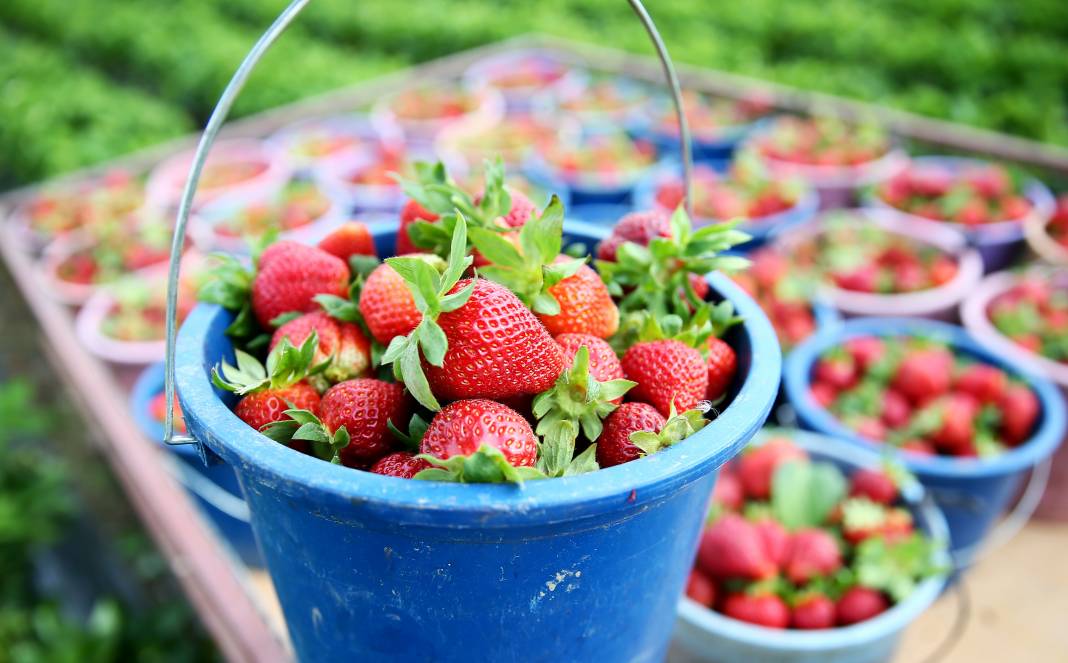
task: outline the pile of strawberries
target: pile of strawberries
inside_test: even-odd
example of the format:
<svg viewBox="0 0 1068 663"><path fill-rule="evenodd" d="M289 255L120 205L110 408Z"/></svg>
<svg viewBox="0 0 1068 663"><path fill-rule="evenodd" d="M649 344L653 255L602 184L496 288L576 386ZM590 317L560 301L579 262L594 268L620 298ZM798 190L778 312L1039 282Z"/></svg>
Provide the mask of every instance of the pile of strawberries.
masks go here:
<svg viewBox="0 0 1068 663"><path fill-rule="evenodd" d="M811 376L811 397L835 415L841 422L867 439L884 442L914 454L962 457L992 457L1029 439L1042 410L1036 394L1024 383L995 366L953 353L953 348L935 340L912 336L892 337L858 336L824 353L815 364Z"/></svg>
<svg viewBox="0 0 1068 663"><path fill-rule="evenodd" d="M236 312L228 333L236 345L236 365L221 364L212 375L216 386L241 396L234 411L246 424L295 449L347 466L400 477L469 482L497 482L572 475L634 460L686 438L705 424L706 401L721 402L735 378L737 361L733 348L718 337L738 320L729 303L706 303L708 271L740 267L745 261L717 254L748 238L727 224L693 230L685 213L631 215L598 250L597 269L563 251L563 208L555 197L540 213L526 197L504 187L501 164L487 164L483 192L472 197L449 178L442 165L418 164L418 178L403 183L411 199L400 214L396 256L379 264L369 232L360 223L348 223L314 247L281 240L259 252L251 271L234 258L223 263L200 296Z"/></svg>
<svg viewBox="0 0 1068 663"><path fill-rule="evenodd" d="M988 314L991 320L999 331L1019 345L1031 352L1060 363L1068 364L1068 289L1057 286L1055 281L1035 275L1024 277L1012 288L995 298L989 305Z"/></svg>
<svg viewBox="0 0 1068 663"><path fill-rule="evenodd" d="M731 130L755 121L770 114L774 108L770 99L755 93L744 99L734 99L715 97L690 91L683 91L683 107L691 134L699 141L710 141L718 139ZM677 114L673 105L664 103L654 119L653 127L658 131L668 135L677 135L679 131Z"/></svg>
<svg viewBox="0 0 1068 663"><path fill-rule="evenodd" d="M736 274L733 278L747 293L755 299L769 318L784 349L791 348L805 339L816 330L817 322L808 298L812 290L812 283L791 266L791 260L773 247L764 247L750 254L751 265L747 271Z"/></svg>
<svg viewBox="0 0 1068 663"><path fill-rule="evenodd" d="M757 222L794 207L805 192L805 185L798 180L774 179L760 161L751 152L737 157L732 163L731 172L726 176L720 175L710 167L698 166L693 173L693 215L701 220L723 220L739 218ZM684 187L680 178L661 183L655 193L656 204L665 209L673 210L683 202Z"/></svg>
<svg viewBox="0 0 1068 663"><path fill-rule="evenodd" d="M777 160L799 164L825 166L855 166L873 161L887 154L891 147L889 134L880 125L872 123L849 124L832 117L818 117L806 118L785 116L777 119L769 131L759 136L755 141L756 148L761 155Z"/></svg>
<svg viewBox="0 0 1068 663"><path fill-rule="evenodd" d="M835 465L813 461L787 437L775 437L749 449L722 470L714 492L712 512L700 541L696 565L690 576L686 592L691 599L735 619L770 628L810 630L852 625L875 617L908 597L923 579L942 572L935 560L936 544L914 528L912 513L901 505L898 486L899 471L857 468L847 480Z"/></svg>
<svg viewBox="0 0 1068 663"><path fill-rule="evenodd" d="M589 186L612 187L630 184L644 170L653 165L657 158L655 148L652 144L642 140L635 140L622 132L590 134L579 141L553 139L543 144L541 150L542 156L558 177L569 183L577 182Z"/></svg>
<svg viewBox="0 0 1068 663"><path fill-rule="evenodd" d="M1055 210L1047 226L1047 232L1053 240L1068 250L1068 194L1062 194L1057 200Z"/></svg>
<svg viewBox="0 0 1068 663"><path fill-rule="evenodd" d="M957 276L958 262L956 257L932 245L890 231L849 214L843 213L825 218L820 232L811 239L796 246L793 255L794 263L804 269L814 270L824 280L843 290L867 293L898 294L922 291L942 286Z"/></svg>
<svg viewBox="0 0 1068 663"><path fill-rule="evenodd" d="M1031 212L1032 204L1023 194L1020 182L1005 168L995 164L970 166L955 170L939 164L915 163L876 188L876 195L884 202L894 208L928 219L953 222L972 227L995 222L1021 219Z"/></svg>

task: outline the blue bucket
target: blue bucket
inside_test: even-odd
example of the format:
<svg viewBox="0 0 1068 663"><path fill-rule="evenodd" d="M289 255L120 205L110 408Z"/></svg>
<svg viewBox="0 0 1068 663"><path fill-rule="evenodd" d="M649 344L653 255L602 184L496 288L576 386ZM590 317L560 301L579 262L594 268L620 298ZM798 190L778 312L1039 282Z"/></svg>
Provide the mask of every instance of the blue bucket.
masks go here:
<svg viewBox="0 0 1068 663"><path fill-rule="evenodd" d="M675 639L697 659L725 663L826 663L874 663L890 660L905 629L923 613L939 596L946 584L946 576L936 576L923 581L908 598L874 618L851 626L815 631L784 630L772 629L736 620L709 609L685 596L679 601ZM848 474L862 467L875 468L880 467L880 455L831 437L790 429L765 429L758 438L780 433L794 441L816 460L831 462ZM919 528L937 541L948 543L949 535L945 517L930 500L925 500L922 487L914 484L903 489L903 496ZM944 549L936 562L949 568L952 563Z"/></svg>
<svg viewBox="0 0 1068 663"><path fill-rule="evenodd" d="M199 305L186 320L178 338L176 376L181 403L191 435L234 468L250 506L253 526L281 602L295 650L301 660L502 661L562 655L573 661L658 661L664 658L673 623L675 606L695 554L697 539L718 468L743 448L765 421L778 386L781 361L773 330L758 306L727 278L717 274L709 278L713 293L733 303L746 322L732 329L727 339L738 352L741 382L732 387L730 404L715 421L686 441L653 456L588 475L511 485L464 485L404 480L331 465L273 442L240 422L210 382L209 368L232 353L225 331L232 315L214 306ZM564 239L592 245L607 234L603 229L567 221ZM389 255L395 242L395 230L373 229L379 255Z"/></svg>
<svg viewBox="0 0 1068 663"><path fill-rule="evenodd" d="M131 413L136 423L146 437L175 457L179 481L191 495L197 505L229 546L246 565L260 567L264 565L253 535L248 510L235 473L228 465L218 463L207 466L203 463L196 448L190 445L180 446L167 446L163 444L164 431L162 424L152 417L149 410L150 401L164 389L164 371L162 362L150 366L141 373L132 390L129 401Z"/></svg>
<svg viewBox="0 0 1068 663"><path fill-rule="evenodd" d="M1000 270L1009 266L1025 247L1025 220L992 222L975 228L969 228L956 223L931 220L904 212L889 205L872 192L867 192L864 202L869 206L890 210L901 217L920 224L936 224L957 228L980 253L987 273ZM1053 195L1047 186L1037 179L1031 178L1024 182L1023 193L1033 206L1031 214L1047 220L1053 213L1056 203ZM941 166L951 171L958 171L968 166L985 164L980 160L958 157L934 156L912 157L912 163Z"/></svg>
<svg viewBox="0 0 1068 663"><path fill-rule="evenodd" d="M947 518L954 555L965 565L1018 491L1029 470L1049 458L1062 441L1066 427L1065 404L1054 385L1045 379L1034 376L1018 365L983 348L963 328L931 320L894 318L858 318L822 330L793 350L785 362L783 380L788 398L803 425L816 431L844 439L873 450L884 450L885 445L863 438L848 428L813 400L809 392L810 375L814 364L823 352L855 337L872 335L881 336L920 335L946 342L956 351L1025 378L1040 400L1041 416L1031 439L995 458L983 459L924 458L900 453L900 459L928 490Z"/></svg>
<svg viewBox="0 0 1068 663"><path fill-rule="evenodd" d="M625 215L636 209L632 206L625 204L586 204L582 205L574 205L568 208L568 217L583 222L610 229Z"/></svg>
<svg viewBox="0 0 1068 663"><path fill-rule="evenodd" d="M735 247L733 250L747 252L759 248L775 235L813 219L819 210L819 193L814 189L808 188L792 207L756 220L749 220L741 223L737 228L753 237L749 242ZM634 208L639 209L656 209L660 207L656 200L656 188L667 179L681 179L682 168L680 163L674 160L664 160L652 175L641 180L636 187L634 193ZM723 220L694 217L695 226L719 222ZM729 163L718 162L712 166L721 174L729 170Z"/></svg>

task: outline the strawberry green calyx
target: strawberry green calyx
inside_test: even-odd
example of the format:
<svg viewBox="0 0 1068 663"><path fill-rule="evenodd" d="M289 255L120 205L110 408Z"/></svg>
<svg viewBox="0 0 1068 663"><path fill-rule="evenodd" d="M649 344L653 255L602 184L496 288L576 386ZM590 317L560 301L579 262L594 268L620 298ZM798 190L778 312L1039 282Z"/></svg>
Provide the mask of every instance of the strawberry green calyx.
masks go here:
<svg viewBox="0 0 1068 663"><path fill-rule="evenodd" d="M484 190L478 203L451 178L441 162L434 164L421 162L415 164L416 179L397 179L405 193L427 210L437 215L439 219L435 222L418 221L408 227L409 236L415 246L442 256L449 255L454 226L458 216L463 216L468 226L500 231L507 230L496 225L496 219L507 214L511 207L511 198L504 185L504 167L501 159L486 161L484 167Z"/></svg>
<svg viewBox="0 0 1068 663"><path fill-rule="evenodd" d="M789 530L820 526L825 522L835 506L841 502L847 491L846 480L838 468L828 463L818 463L798 460L784 463L776 469L772 479L771 503L775 519Z"/></svg>
<svg viewBox="0 0 1068 663"><path fill-rule="evenodd" d="M469 299L474 289L474 283L459 292L448 294L474 260L466 254L467 234L466 219L460 214L453 231L448 262L444 272L440 273L425 260L415 257L393 257L386 261L406 282L415 302L416 307L423 315L422 322L407 336L394 338L381 358L381 364L393 364L394 376L406 385L409 391L418 402L432 411L437 411L442 408L431 391L421 363L420 354L433 366L441 367L449 345L444 332L437 323L438 316L443 312L453 311L463 306Z"/></svg>
<svg viewBox="0 0 1068 663"><path fill-rule="evenodd" d="M294 441L307 441L314 456L327 461L340 465L340 451L350 444L350 436L344 424L331 434L327 428L315 414L307 410L297 409L290 409L283 412L290 418L268 424L261 432L268 437L277 442L288 445Z"/></svg>
<svg viewBox="0 0 1068 663"><path fill-rule="evenodd" d="M694 231L690 220L683 208L679 207L672 216L670 225L671 236L652 238L647 248L632 242L626 242L619 247L615 262L597 260L598 271L614 296L619 297L619 308L622 313L645 310L657 316L675 314L685 318L703 303L690 280L691 274L701 277L715 270L734 271L748 267L748 259L732 256L719 256L721 252L750 239L749 235L735 229L737 221L711 224Z"/></svg>
<svg viewBox="0 0 1068 663"><path fill-rule="evenodd" d="M659 432L643 431L632 432L629 437L630 441L646 455L651 455L684 439L703 428L709 422L704 417L705 412L701 409L695 408L677 414L673 405L669 417Z"/></svg>
<svg viewBox="0 0 1068 663"><path fill-rule="evenodd" d="M858 545L855 552L854 566L857 580L860 585L885 592L896 602L904 601L923 580L934 575L945 573L948 569L937 563L935 555L944 543L914 533L900 540L891 542L879 537L868 538Z"/></svg>
<svg viewBox="0 0 1068 663"><path fill-rule="evenodd" d="M235 349L236 366L224 362L212 369L212 381L215 386L241 396L267 389L284 389L324 370L329 366L331 359L313 367L312 363L318 344L318 334L313 331L299 348L292 345L288 338L284 338L267 357L266 367L250 354Z"/></svg>
<svg viewBox="0 0 1068 663"><path fill-rule="evenodd" d="M580 432L591 441L599 437L603 428L602 420L619 406L611 402L619 399L637 383L621 378L601 383L589 373L589 350L584 345L576 352L572 367L563 373L552 388L538 395L533 401L533 414L539 420L535 431L540 438L538 468L550 477L563 476L572 464L576 441Z"/></svg>
<svg viewBox="0 0 1068 663"><path fill-rule="evenodd" d="M704 302L690 316L684 317L674 314L670 314L659 317L647 311L637 311L629 313L622 318L619 329L609 342L620 355L637 342L641 342L672 339L680 341L687 345L696 349L705 357L708 353L708 341L711 336L720 337L729 329L743 320L737 315L731 302L725 300L716 304Z"/></svg>
<svg viewBox="0 0 1068 663"><path fill-rule="evenodd" d="M256 270L247 266L238 259L231 255L219 253L211 256L218 262L210 271L210 276L198 290L197 297L199 301L218 305L236 314L233 321L226 330L226 334L247 347L253 344L249 342L261 332L251 309L251 288ZM268 339L265 334L262 341L265 345Z"/></svg>
<svg viewBox="0 0 1068 663"><path fill-rule="evenodd" d="M401 442L401 446L408 451L417 451L421 441L429 426L429 423L417 414L413 414L409 424L407 433L403 432L396 427L391 420L387 421L387 427L390 432L397 440Z"/></svg>
<svg viewBox="0 0 1068 663"><path fill-rule="evenodd" d="M533 467L516 467L510 464L502 452L496 448L483 443L476 452L467 456L459 455L443 460L429 454L419 454L416 458L425 460L435 466L418 472L413 478L421 480L461 483L513 483L521 485L524 481L548 478L541 470Z"/></svg>
<svg viewBox="0 0 1068 663"><path fill-rule="evenodd" d="M585 259L573 259L556 262L561 253L563 233L563 207L558 197L554 195L540 215L533 217L518 230L518 247L498 231L481 227L472 227L469 232L472 244L492 264L481 269L480 274L509 288L534 312L546 315L560 314L559 302L547 290L564 279L574 275L585 263Z"/></svg>

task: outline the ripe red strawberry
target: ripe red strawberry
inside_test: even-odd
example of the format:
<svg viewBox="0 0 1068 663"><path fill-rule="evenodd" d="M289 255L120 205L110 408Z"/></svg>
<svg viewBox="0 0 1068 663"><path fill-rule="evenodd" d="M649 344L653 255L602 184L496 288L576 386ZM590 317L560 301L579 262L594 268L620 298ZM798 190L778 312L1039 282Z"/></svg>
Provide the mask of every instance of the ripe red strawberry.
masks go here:
<svg viewBox="0 0 1068 663"><path fill-rule="evenodd" d="M776 564L769 557L763 541L754 525L737 514L725 514L702 532L697 558L698 566L713 578L719 580L734 579L761 580L773 577L778 571Z"/></svg>
<svg viewBox="0 0 1068 663"><path fill-rule="evenodd" d="M668 416L673 404L676 411L682 412L695 407L705 396L708 384L708 367L698 351L678 340L661 340L636 343L628 349L621 360L626 378L638 382L629 395L632 399L653 404L664 416Z"/></svg>
<svg viewBox="0 0 1068 663"><path fill-rule="evenodd" d="M151 417L156 421L161 423L165 421L166 411L166 396L164 392L160 392L153 397L149 404L149 412ZM186 428L178 400L176 397L173 406L173 422L175 431L182 433L186 432Z"/></svg>
<svg viewBox="0 0 1068 663"><path fill-rule="evenodd" d="M411 479L422 470L432 467L430 463L423 459L417 458L411 452L399 451L388 454L377 461L369 470L373 473L402 478Z"/></svg>
<svg viewBox="0 0 1068 663"><path fill-rule="evenodd" d="M395 427L401 428L409 421L412 405L402 385L369 378L360 378L342 382L332 387L323 395L319 410L319 416L328 433L333 434L343 425L347 431L350 439L350 443L338 452L343 464L353 466L375 461L390 451L393 446L393 439L388 428L388 422L392 421Z"/></svg>
<svg viewBox="0 0 1068 663"><path fill-rule="evenodd" d="M852 358L857 371L865 372L874 364L881 360L885 353L885 343L881 338L873 336L851 338L843 345Z"/></svg>
<svg viewBox="0 0 1068 663"><path fill-rule="evenodd" d="M884 595L876 590L857 585L847 590L837 602L836 607L837 623L841 626L846 626L868 620L889 609L889 603Z"/></svg>
<svg viewBox="0 0 1068 663"><path fill-rule="evenodd" d="M269 246L260 257L258 271L251 285L251 299L252 309L260 325L269 330L271 321L280 315L290 312L310 312L320 309L314 297L320 294L326 294L342 297L346 297L349 283L349 270L343 260L318 248L303 245L289 241L280 241Z"/></svg>
<svg viewBox="0 0 1068 663"><path fill-rule="evenodd" d="M827 356L821 357L816 363L813 370L813 380L827 384L838 390L848 389L857 382L857 369L852 357L845 353L837 353Z"/></svg>
<svg viewBox="0 0 1068 663"><path fill-rule="evenodd" d="M889 505L896 501L898 494L898 488L893 479L881 470L865 468L861 468L853 473L850 479L850 497L864 497L874 502L885 505Z"/></svg>
<svg viewBox="0 0 1068 663"><path fill-rule="evenodd" d="M373 238L367 226L357 221L351 221L343 224L317 243L319 248L347 262L348 258L353 255L359 255L376 256L376 252Z"/></svg>
<svg viewBox="0 0 1068 663"><path fill-rule="evenodd" d="M885 439L887 431L885 426L881 420L871 417L863 416L853 417L850 423L851 427L861 436L872 440L881 441Z"/></svg>
<svg viewBox="0 0 1068 663"><path fill-rule="evenodd" d="M600 382L624 378L622 366L618 357L608 342L599 337L588 334L574 333L565 333L556 336L555 340L562 350L564 365L571 366L574 361L576 352L582 347L587 347L589 351L589 374Z"/></svg>
<svg viewBox="0 0 1068 663"><path fill-rule="evenodd" d="M941 452L953 455L969 455L975 444L975 433L974 420L978 412L978 405L974 398L968 395L956 393L951 393L934 406L941 409L942 417L940 428L931 437L932 442Z"/></svg>
<svg viewBox="0 0 1068 663"><path fill-rule="evenodd" d="M450 294L457 293L473 283L474 288L468 302L454 310L441 313L437 321L449 342L442 367L425 364L426 375L434 395L450 400L470 398L505 398L526 394L536 394L550 388L564 369L563 353L533 313L509 290L503 286L483 279L463 279L451 289Z"/></svg>
<svg viewBox="0 0 1068 663"><path fill-rule="evenodd" d="M769 628L784 629L790 624L790 610L784 601L774 594L769 593L754 595L743 593L735 593L727 596L723 605L723 612L728 616L735 619Z"/></svg>
<svg viewBox="0 0 1068 663"><path fill-rule="evenodd" d="M831 628L836 625L836 608L834 602L825 595L817 592L804 594L796 603L791 614L791 626L796 629L803 630L813 630Z"/></svg>
<svg viewBox="0 0 1068 663"><path fill-rule="evenodd" d="M712 498L713 502L730 511L737 511L742 508L744 501L744 496L741 484L734 472L724 468L717 479L713 491Z"/></svg>
<svg viewBox="0 0 1068 663"><path fill-rule="evenodd" d="M953 361L952 354L942 348L932 348L912 352L902 360L892 380L893 387L915 405L923 404L945 393L949 388L951 380Z"/></svg>
<svg viewBox="0 0 1068 663"><path fill-rule="evenodd" d="M902 443L899 447L902 451L921 456L931 456L937 454L934 446L928 441L920 439L913 439Z"/></svg>
<svg viewBox="0 0 1068 663"><path fill-rule="evenodd" d="M320 397L318 391L306 382L299 382L291 386L279 389L270 389L251 393L241 398L234 409L235 414L243 421L256 430L260 430L269 424L287 419L285 411L290 409L290 403L297 408L316 413L320 405Z"/></svg>
<svg viewBox="0 0 1068 663"><path fill-rule="evenodd" d="M777 521L769 517L757 521L754 525L769 559L781 569L787 562L791 537L784 527Z"/></svg>
<svg viewBox="0 0 1068 663"><path fill-rule="evenodd" d="M1037 397L1031 389L1021 384L1010 384L1005 389L999 402L1002 417L1001 424L1001 432L1004 441L1011 446L1022 443L1030 437L1041 408Z"/></svg>
<svg viewBox="0 0 1068 663"><path fill-rule="evenodd" d="M912 409L907 399L894 389L888 389L884 392L883 399L883 403L882 422L888 427L892 429L900 428L906 424L910 418Z"/></svg>
<svg viewBox="0 0 1068 663"><path fill-rule="evenodd" d="M690 573L687 583L685 592L688 597L698 603L706 607L713 607L716 597L716 590L714 582L706 575L697 569L693 569Z"/></svg>
<svg viewBox="0 0 1068 663"><path fill-rule="evenodd" d="M722 397L733 380L737 370L737 357L732 347L721 339L711 336L708 340L708 383L705 394L706 400L715 401Z"/></svg>
<svg viewBox="0 0 1068 663"><path fill-rule="evenodd" d="M798 585L804 584L816 577L830 575L842 567L842 557L837 544L834 539L827 531L816 528L800 529L792 535L787 549L784 573L790 581Z"/></svg>
<svg viewBox="0 0 1068 663"><path fill-rule="evenodd" d="M973 397L981 404L995 403L999 401L1007 384L1007 376L1001 369L987 364L974 364L964 369L957 378L955 384L956 389Z"/></svg>
<svg viewBox="0 0 1068 663"><path fill-rule="evenodd" d="M401 210L395 251L396 255L402 255L421 252L420 248L415 246L409 235L409 226L420 220L431 222L437 221L438 215L424 208L416 200L409 200Z"/></svg>
<svg viewBox="0 0 1068 663"><path fill-rule="evenodd" d="M825 382L813 382L810 387L810 392L814 401L822 407L827 408L831 406L837 397L837 390L831 385Z"/></svg>
<svg viewBox="0 0 1068 663"><path fill-rule="evenodd" d="M538 314L538 317L552 335L568 333L590 334L602 338L607 338L615 334L619 326L619 312L605 284L597 273L587 265L582 265L575 274L548 288L548 293L554 297L560 306L560 313L553 315Z"/></svg>
<svg viewBox="0 0 1068 663"><path fill-rule="evenodd" d="M784 438L773 438L760 445L747 449L737 461L737 473L748 498L756 500L766 500L770 497L772 479L776 469L786 462L807 460L807 454L789 440Z"/></svg>
<svg viewBox="0 0 1068 663"><path fill-rule="evenodd" d="M360 293L359 304L360 312L371 333L380 344L387 345L394 337L407 335L417 326L422 318L422 314L417 309L412 295L404 279L388 264L382 264L375 268L367 278Z"/></svg>
<svg viewBox="0 0 1068 663"><path fill-rule="evenodd" d="M323 311L316 311L291 320L277 329L271 339L270 348L275 349L284 337L296 346L302 345L313 332L317 333L318 343L312 362L313 367L330 359L330 364L321 374L310 377L309 381L322 391L330 384L363 375L370 368L370 344L357 325L339 321ZM321 377L326 379L315 380Z"/></svg>
<svg viewBox="0 0 1068 663"><path fill-rule="evenodd" d="M605 418L602 432L597 441L596 459L600 467L608 467L622 464L640 458L644 452L630 440L630 435L637 431L659 432L667 421L653 406L643 403L624 403Z"/></svg>
<svg viewBox="0 0 1068 663"><path fill-rule="evenodd" d="M530 425L520 414L500 403L482 399L458 400L446 406L434 416L420 444L420 452L443 460L456 456L471 456L484 444L499 450L513 467L534 466L537 459L537 439Z"/></svg>
<svg viewBox="0 0 1068 663"><path fill-rule="evenodd" d="M597 255L600 260L615 261L618 247L625 242L632 242L646 247L654 237L670 237L670 217L662 211L643 211L630 213L621 218L614 228L612 234L598 245Z"/></svg>

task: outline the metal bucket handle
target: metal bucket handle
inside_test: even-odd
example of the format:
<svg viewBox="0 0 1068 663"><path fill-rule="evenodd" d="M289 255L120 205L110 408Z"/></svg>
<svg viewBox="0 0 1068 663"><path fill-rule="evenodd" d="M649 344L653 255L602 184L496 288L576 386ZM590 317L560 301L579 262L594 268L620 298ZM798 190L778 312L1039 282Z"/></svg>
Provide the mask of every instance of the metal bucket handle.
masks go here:
<svg viewBox="0 0 1068 663"><path fill-rule="evenodd" d="M172 243L169 269L166 314L165 394L167 404L164 425L164 442L169 445L195 444L196 440L189 436L175 433L173 411L175 392L175 353L177 330L177 285L180 267L180 259L185 240L186 228L196 190L209 152L236 99L252 71L269 48L311 0L293 0L256 43L240 65L221 96L206 125L197 148L181 198ZM627 0L646 30L655 48L669 86L679 126L680 148L684 171L685 205L687 210L691 209L692 156L689 129L683 106L680 87L673 63L654 23L640 0Z"/></svg>

